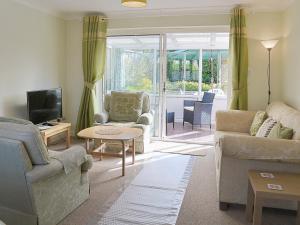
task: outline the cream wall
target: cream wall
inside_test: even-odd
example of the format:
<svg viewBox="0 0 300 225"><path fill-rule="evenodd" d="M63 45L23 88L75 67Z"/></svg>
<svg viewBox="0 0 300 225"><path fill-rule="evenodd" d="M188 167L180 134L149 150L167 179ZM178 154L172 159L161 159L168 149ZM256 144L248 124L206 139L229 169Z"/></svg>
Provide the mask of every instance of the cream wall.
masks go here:
<svg viewBox="0 0 300 225"><path fill-rule="evenodd" d="M66 106L67 110L65 113L67 120L71 122L75 128L82 92L83 88L82 50L81 44L82 36L82 26L81 22L77 21L67 21L67 30L66 61L66 88L64 94L67 101Z"/></svg>
<svg viewBox="0 0 300 225"><path fill-rule="evenodd" d="M266 76L267 70L267 53L260 43L261 39L279 38L282 34L282 13L257 13L247 15L247 21L249 40L249 110L265 109L267 102L267 90L266 92L267 82ZM222 32L227 32L229 27L230 15L200 15L198 16L174 17L148 18L138 20L134 19L120 19L110 20L108 24L109 30L109 35L132 34L155 34L169 32L209 32L213 31ZM67 118L75 125L81 96L83 84L81 61L81 46L82 24L79 20L67 21L67 63L66 92L68 103ZM279 100L281 95L281 90L280 86L281 80L281 65L280 61L281 51L281 42L272 52L273 67L272 68L272 100Z"/></svg>
<svg viewBox="0 0 300 225"><path fill-rule="evenodd" d="M261 44L260 40L282 39L283 13L256 13L254 14L248 14L247 19L248 36L249 40L248 42L249 54L249 75L248 79L249 105L249 109L252 110L265 109L267 105L267 99L268 95L267 86L267 76L268 54L266 49ZM280 41L277 46L273 49L271 54L272 68L271 88L272 96L271 101L281 100L281 88L282 66L281 58L282 56L282 41Z"/></svg>
<svg viewBox="0 0 300 225"><path fill-rule="evenodd" d="M62 86L64 89L65 69L65 40L66 28L64 20L42 13L36 10L32 9L10 0L1 0L0 3L0 88L0 116L13 116L26 118L26 91L39 89L52 88Z"/></svg>
<svg viewBox="0 0 300 225"><path fill-rule="evenodd" d="M285 102L294 107L300 110L300 65L300 23L300 1L298 0L284 13L284 30L283 51L283 55L282 60L283 64L282 85L282 97Z"/></svg>

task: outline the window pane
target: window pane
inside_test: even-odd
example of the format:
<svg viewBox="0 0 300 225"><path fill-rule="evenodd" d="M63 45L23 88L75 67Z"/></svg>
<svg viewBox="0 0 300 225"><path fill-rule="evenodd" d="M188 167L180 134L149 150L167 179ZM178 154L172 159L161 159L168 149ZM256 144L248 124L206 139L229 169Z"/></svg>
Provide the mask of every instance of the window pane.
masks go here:
<svg viewBox="0 0 300 225"><path fill-rule="evenodd" d="M202 91L210 91L222 96L226 95L227 91L228 79L228 50L203 50L203 55L202 64L203 68L202 75Z"/></svg>
<svg viewBox="0 0 300 225"><path fill-rule="evenodd" d="M110 93L112 91L133 91L131 92L142 91L150 95L151 109L154 114L154 124L153 131L155 136L158 136L159 112L159 84L160 80L159 73L159 36L121 36L117 37L109 37L107 41L107 57L105 79L105 89L106 93Z"/></svg>
<svg viewBox="0 0 300 225"><path fill-rule="evenodd" d="M167 89L168 93L192 94L196 94L198 92L199 72L199 50L169 50L167 53Z"/></svg>

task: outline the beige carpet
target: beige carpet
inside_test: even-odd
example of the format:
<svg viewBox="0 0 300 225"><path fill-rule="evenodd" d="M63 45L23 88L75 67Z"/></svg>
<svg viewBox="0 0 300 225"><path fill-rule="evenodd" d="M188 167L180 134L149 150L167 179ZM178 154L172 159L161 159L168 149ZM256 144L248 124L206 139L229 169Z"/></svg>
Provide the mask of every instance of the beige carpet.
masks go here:
<svg viewBox="0 0 300 225"><path fill-rule="evenodd" d="M204 157L196 157L194 164L193 171L183 202L176 225L250 225L245 218L245 210L244 206L232 206L229 210L224 212L219 210L217 201L214 156L213 150L207 150L207 155ZM155 158L158 160L168 157L168 154L162 157L160 153L153 153L151 154L137 155L137 163L133 166L129 166L125 169L127 173L125 177L121 177L121 163L120 159L112 158L106 158L102 161L95 161L94 165L89 174L91 186L91 194L90 199L83 204L71 214L62 221L59 225L96 225L102 214L109 208L131 181L139 172L145 163L149 163L149 158ZM263 225L295 225L296 212L283 210L265 209L263 213ZM182 157L180 154L178 157Z"/></svg>

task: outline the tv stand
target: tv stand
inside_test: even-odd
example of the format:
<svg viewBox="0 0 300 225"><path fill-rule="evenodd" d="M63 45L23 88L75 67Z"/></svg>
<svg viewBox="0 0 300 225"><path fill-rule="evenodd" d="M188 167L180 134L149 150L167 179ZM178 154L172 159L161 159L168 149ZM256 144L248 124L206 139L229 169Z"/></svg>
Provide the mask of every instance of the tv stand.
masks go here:
<svg viewBox="0 0 300 225"><path fill-rule="evenodd" d="M52 137L59 134L65 133L66 135L66 147L69 148L70 146L70 139L71 127L71 123L49 123L52 125L46 125L51 127L47 128L49 129L42 130L40 131L46 145L47 147L48 142L48 138Z"/></svg>
<svg viewBox="0 0 300 225"><path fill-rule="evenodd" d="M40 124L43 126L54 126L58 124L54 124L49 122L44 122Z"/></svg>

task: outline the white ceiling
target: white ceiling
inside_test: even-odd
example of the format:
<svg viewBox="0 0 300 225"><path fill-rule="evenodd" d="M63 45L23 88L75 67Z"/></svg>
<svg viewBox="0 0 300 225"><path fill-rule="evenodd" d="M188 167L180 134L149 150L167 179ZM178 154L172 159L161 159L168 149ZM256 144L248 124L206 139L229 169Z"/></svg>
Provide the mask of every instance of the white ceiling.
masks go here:
<svg viewBox="0 0 300 225"><path fill-rule="evenodd" d="M121 6L121 0L14 0L16 1L37 9L68 18L77 17L89 13L100 12L111 18L123 18L139 16L153 16L176 15L193 15L207 13L228 13L235 5L242 5L248 8L252 11L280 11L285 9L295 0L148 0L148 4L146 8L138 9L132 9Z"/></svg>

